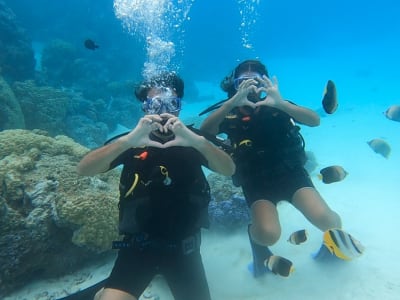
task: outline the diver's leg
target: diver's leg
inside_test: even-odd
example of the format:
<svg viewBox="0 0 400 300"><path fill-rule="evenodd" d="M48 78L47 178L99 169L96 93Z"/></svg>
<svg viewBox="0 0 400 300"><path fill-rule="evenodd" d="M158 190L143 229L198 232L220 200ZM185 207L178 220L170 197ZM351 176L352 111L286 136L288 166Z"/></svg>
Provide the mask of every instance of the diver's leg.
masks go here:
<svg viewBox="0 0 400 300"><path fill-rule="evenodd" d="M309 187L305 187L297 190L294 194L292 198L292 203L311 223L322 231L325 231L332 228L341 228L342 225L340 216L327 205L327 204L315 188Z"/></svg>
<svg viewBox="0 0 400 300"><path fill-rule="evenodd" d="M96 295L94 299L95 300L137 300L137 298L126 292L120 290L108 288L107 288L100 290Z"/></svg>
<svg viewBox="0 0 400 300"><path fill-rule="evenodd" d="M253 256L253 273L254 277L258 277L266 273L267 269L266 265L270 257L273 255L268 246L274 244L279 239L281 231L278 214L276 207L273 203L267 200L259 200L254 202L251 206L252 221L253 223L248 226L248 234Z"/></svg>
<svg viewBox="0 0 400 300"><path fill-rule="evenodd" d="M249 228L249 233L251 237L254 242L260 245L266 246L270 246L274 244L279 240L281 233L281 225L280 227L278 212L276 208L275 204L270 201L266 200L256 200L251 206L251 210L252 224Z"/></svg>
<svg viewBox="0 0 400 300"><path fill-rule="evenodd" d="M211 300L210 292L199 248L193 252L185 255L181 253L177 253L168 257L168 260L166 260L162 272L170 288L175 300Z"/></svg>

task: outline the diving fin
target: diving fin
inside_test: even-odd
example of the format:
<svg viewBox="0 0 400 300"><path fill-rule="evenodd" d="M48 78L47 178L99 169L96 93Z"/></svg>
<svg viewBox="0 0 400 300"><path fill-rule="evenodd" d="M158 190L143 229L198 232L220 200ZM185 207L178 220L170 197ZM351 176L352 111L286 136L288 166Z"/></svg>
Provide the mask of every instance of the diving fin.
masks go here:
<svg viewBox="0 0 400 300"><path fill-rule="evenodd" d="M273 254L268 247L257 244L252 240L250 233L250 225L248 225L248 235L251 246L253 256L253 260L248 266L249 271L252 273L255 278L259 277L269 272L285 277L288 277L294 270L293 265L291 261L283 257L279 256Z"/></svg>
<svg viewBox="0 0 400 300"><path fill-rule="evenodd" d="M253 241L251 237L250 230L251 224L249 224L248 227L248 235L252 251L253 258L253 262L248 266L249 270L252 272L254 277L259 277L263 275L268 272L268 270L265 264L265 260L266 261L273 255L271 251L270 251L268 247L257 244Z"/></svg>

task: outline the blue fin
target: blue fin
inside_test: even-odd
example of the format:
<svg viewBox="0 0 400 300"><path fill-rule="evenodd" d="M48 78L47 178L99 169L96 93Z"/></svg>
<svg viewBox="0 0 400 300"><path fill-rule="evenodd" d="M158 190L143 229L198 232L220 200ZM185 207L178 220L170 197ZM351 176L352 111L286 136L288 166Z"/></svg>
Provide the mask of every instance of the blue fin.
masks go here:
<svg viewBox="0 0 400 300"><path fill-rule="evenodd" d="M253 256L253 262L251 262L248 266L249 271L253 274L254 277L259 277L263 275L268 272L269 272L269 270L265 265L265 261L267 261L272 254L268 247L259 245L252 241L250 234L250 224L248 227L248 234L251 247Z"/></svg>

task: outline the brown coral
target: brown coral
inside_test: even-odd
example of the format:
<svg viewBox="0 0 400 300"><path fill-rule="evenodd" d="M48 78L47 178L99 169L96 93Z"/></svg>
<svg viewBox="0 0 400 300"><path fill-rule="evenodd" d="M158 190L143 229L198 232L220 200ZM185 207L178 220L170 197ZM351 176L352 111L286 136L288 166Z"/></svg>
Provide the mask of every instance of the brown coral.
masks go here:
<svg viewBox="0 0 400 300"><path fill-rule="evenodd" d="M118 238L118 172L109 172L96 177L79 177L76 172L76 164L88 150L65 136L49 137L42 131L14 130L0 131L0 280L1 284L0 295L10 291L18 285L22 285L32 278L32 274L40 272L44 275L60 275L78 266L111 248L111 241Z"/></svg>

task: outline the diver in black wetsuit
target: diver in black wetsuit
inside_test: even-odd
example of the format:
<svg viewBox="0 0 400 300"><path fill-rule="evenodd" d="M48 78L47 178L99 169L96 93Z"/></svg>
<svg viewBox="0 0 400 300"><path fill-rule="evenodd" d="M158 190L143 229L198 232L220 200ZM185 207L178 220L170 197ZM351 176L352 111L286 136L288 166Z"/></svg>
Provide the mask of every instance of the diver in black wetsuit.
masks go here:
<svg viewBox="0 0 400 300"><path fill-rule="evenodd" d="M304 166L306 159L304 148L304 141L295 122L310 126L318 126L320 121L319 117L314 111L285 100L280 95L276 78L270 80L266 68L259 60L247 60L238 65L233 72L221 82L221 87L228 95L228 99L220 102L215 105L216 110L205 119L201 127L201 131L213 134L226 133L234 149L233 158L236 164L236 173L232 178L235 185L242 186L243 193L251 210L252 224L247 228L253 252L254 264L254 276L260 276L266 272L266 266L272 262L272 271L283 276L288 276L293 268L289 260L273 255L267 247L273 245L280 239L281 229L276 204L282 200L287 200L299 210L310 222L323 231L333 228L341 228L341 220L338 214L331 210L315 188ZM272 258L283 264L282 268L273 266Z"/></svg>
<svg viewBox="0 0 400 300"><path fill-rule="evenodd" d="M227 176L234 174L235 166L231 158L223 151L185 126L178 118L183 94L183 81L174 73L163 73L139 85L135 92L138 99L143 102L143 108L146 114L131 132L102 147L87 154L78 165L78 174L91 176L112 169L119 165L123 165L120 181L120 221L119 230L125 237L122 241L114 243L114 247L120 249L113 269L102 290L96 295L96 299L131 300L139 297L156 274L163 274L176 300L211 300L200 252L200 227L208 227L209 186L203 173L202 166Z"/></svg>

